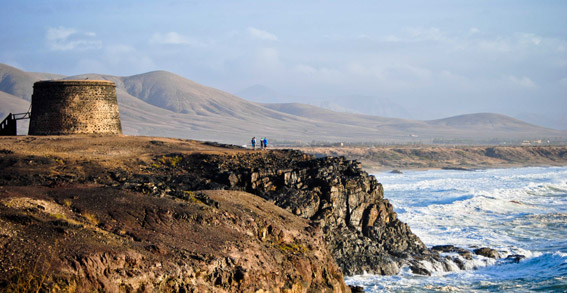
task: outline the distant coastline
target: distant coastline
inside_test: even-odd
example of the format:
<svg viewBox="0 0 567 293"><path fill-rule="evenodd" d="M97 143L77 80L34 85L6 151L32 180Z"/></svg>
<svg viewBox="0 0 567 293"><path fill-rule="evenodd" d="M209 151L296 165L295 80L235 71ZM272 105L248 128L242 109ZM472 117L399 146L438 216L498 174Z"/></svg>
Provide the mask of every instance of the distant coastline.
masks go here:
<svg viewBox="0 0 567 293"><path fill-rule="evenodd" d="M502 168L544 166L567 166L567 146L450 146L427 146L347 146L341 147L337 146L323 147L297 147L302 151L319 157L328 156L343 156L351 160L357 160L362 163L363 168L372 171L427 169L449 169L468 170L494 168Z"/></svg>

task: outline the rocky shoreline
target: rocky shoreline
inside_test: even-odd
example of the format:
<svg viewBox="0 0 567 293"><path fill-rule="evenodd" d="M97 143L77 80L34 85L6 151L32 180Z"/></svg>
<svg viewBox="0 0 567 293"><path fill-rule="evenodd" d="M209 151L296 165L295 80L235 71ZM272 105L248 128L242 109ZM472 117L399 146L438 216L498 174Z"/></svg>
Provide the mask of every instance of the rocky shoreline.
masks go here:
<svg viewBox="0 0 567 293"><path fill-rule="evenodd" d="M235 147L181 140L137 137L79 137L73 138L30 137L3 139L3 147L0 151L0 221L3 227L0 233L2 271L1 289L28 277L28 284L36 284L42 275L29 274L36 266L33 261L41 256L34 252L35 247L45 248L51 255L49 281L38 285L42 288L74 288L78 286L102 290L138 291L155 289L245 291L286 289L290 292L323 291L345 292L350 290L344 283L343 276L363 273L396 274L405 265L418 274L432 274L430 263L446 271L469 268L464 260L469 256L459 248L451 248L459 256L443 256L438 249L428 249L406 224L399 220L376 178L364 171L360 163L340 157L315 157L296 150L253 151Z"/></svg>
<svg viewBox="0 0 567 293"><path fill-rule="evenodd" d="M426 169L449 169L468 170L494 168L527 167L538 166L567 166L567 146L563 145L519 146L459 146L406 145L402 146L350 146L340 147L336 146L322 147L300 147L296 149L317 157L332 156L343 156L349 159L361 162L366 170L380 171L391 170Z"/></svg>

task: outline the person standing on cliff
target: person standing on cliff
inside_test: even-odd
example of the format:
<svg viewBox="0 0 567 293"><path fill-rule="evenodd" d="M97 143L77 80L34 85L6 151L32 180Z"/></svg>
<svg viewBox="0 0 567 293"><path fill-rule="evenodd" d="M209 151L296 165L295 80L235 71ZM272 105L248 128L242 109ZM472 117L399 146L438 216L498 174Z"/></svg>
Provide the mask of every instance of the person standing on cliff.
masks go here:
<svg viewBox="0 0 567 293"><path fill-rule="evenodd" d="M254 136L251 140L251 144L253 149L255 150L256 140L256 139Z"/></svg>
<svg viewBox="0 0 567 293"><path fill-rule="evenodd" d="M264 137L263 140L263 146L266 150L267 149L268 143L267 137Z"/></svg>
<svg viewBox="0 0 567 293"><path fill-rule="evenodd" d="M261 149L264 149L264 138L262 138L260 139Z"/></svg>

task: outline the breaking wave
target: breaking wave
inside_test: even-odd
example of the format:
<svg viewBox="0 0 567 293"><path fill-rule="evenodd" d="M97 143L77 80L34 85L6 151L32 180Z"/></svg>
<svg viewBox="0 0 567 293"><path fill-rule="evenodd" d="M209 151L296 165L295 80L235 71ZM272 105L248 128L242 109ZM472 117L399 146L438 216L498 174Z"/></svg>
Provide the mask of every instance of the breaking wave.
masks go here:
<svg viewBox="0 0 567 293"><path fill-rule="evenodd" d="M462 260L470 270L462 271L455 267L451 273L438 268L439 264L423 264L436 274L429 277L412 275L407 267L397 276L382 276L364 275L347 278L348 284L364 286L368 292L395 291L433 291L452 290L475 291L520 290L567 290L567 199L567 167L497 169L474 171L437 170L431 171L409 171L403 174L384 173L375 175L384 186L385 197L392 202L401 220L409 224L413 231L429 246L449 244L469 249L477 247L490 247L498 250L504 258L497 260L476 256L471 260ZM505 258L510 255L520 255L524 257L518 263Z"/></svg>

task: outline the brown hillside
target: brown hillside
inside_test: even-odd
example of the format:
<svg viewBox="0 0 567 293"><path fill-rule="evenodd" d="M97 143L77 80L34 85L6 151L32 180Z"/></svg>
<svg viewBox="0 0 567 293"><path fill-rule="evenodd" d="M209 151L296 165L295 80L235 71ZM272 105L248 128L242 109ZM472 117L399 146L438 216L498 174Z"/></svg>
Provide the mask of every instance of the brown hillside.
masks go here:
<svg viewBox="0 0 567 293"><path fill-rule="evenodd" d="M449 142L458 144L493 143L504 141L518 143L526 139L550 139L558 143L567 141L567 132L548 129L527 124L503 115L485 114L475 114L432 121L416 121L337 112L302 104L275 104L264 105L248 101L217 89L205 86L172 73L161 70L127 77L93 74L65 77L69 79L99 79L110 80L116 83L123 128L126 134L174 137L225 142L241 145L249 143L250 138L267 136L272 142L276 141L300 145L309 144L313 142L390 143L422 143ZM5 65L0 65L0 91L29 101L34 82L41 79L62 77L52 74L30 73ZM7 100L3 94L0 99Z"/></svg>
<svg viewBox="0 0 567 293"><path fill-rule="evenodd" d="M341 272L328 250L322 232L307 221L260 198L245 192L218 190L187 191L176 197L168 195L154 195L123 181L121 176L161 176L176 166L175 156L194 154L221 154L229 156L252 152L244 149L199 142L165 138L116 136L112 137L87 136L42 137L3 137L0 151L0 226L0 291L166 291L235 292L265 290L276 292L285 289L291 292L349 292ZM113 177L116 184L106 182ZM167 183L174 189L177 184Z"/></svg>

